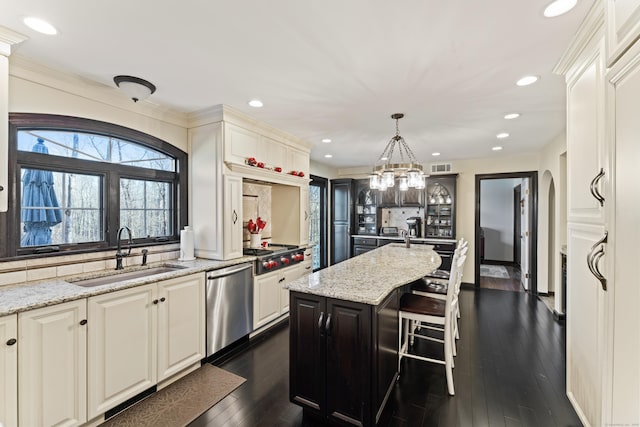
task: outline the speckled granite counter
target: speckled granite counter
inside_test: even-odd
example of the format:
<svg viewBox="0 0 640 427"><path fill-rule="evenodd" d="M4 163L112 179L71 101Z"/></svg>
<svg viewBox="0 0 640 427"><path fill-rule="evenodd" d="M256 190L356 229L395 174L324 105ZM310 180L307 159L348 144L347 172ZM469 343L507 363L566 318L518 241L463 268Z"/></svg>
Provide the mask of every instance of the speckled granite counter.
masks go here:
<svg viewBox="0 0 640 427"><path fill-rule="evenodd" d="M199 259L192 261L182 261L174 260L150 265L146 267L132 267L124 269L122 273L151 268L158 266L176 266L183 267L173 271L92 287L83 287L72 283L71 280L76 281L86 279L112 275L114 271L104 271L89 275L75 276L64 279L50 280L46 281L5 286L0 288L0 316L65 302L142 285L155 282L207 271L247 262L253 262L256 258L252 256L245 256L234 260L222 261Z"/></svg>
<svg viewBox="0 0 640 427"><path fill-rule="evenodd" d="M404 244L392 243L336 264L300 279L293 281L286 286L289 290L373 305L378 305L393 289L418 279L434 271L441 263L440 257L433 249L432 245L412 245L407 249Z"/></svg>

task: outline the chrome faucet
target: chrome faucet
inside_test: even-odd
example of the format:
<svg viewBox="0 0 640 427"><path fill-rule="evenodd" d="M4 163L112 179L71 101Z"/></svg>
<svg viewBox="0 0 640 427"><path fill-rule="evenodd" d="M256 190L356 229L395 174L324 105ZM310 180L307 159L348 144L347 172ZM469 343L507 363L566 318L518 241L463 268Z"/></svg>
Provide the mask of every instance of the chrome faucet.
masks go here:
<svg viewBox="0 0 640 427"><path fill-rule="evenodd" d="M122 270L123 268L122 262L122 258L130 255L131 251L132 237L132 233L129 227L124 226L119 229L117 235L117 242L116 263L116 270ZM128 237L127 241L128 245L128 250L125 254L121 248L122 232L126 230L127 231Z"/></svg>

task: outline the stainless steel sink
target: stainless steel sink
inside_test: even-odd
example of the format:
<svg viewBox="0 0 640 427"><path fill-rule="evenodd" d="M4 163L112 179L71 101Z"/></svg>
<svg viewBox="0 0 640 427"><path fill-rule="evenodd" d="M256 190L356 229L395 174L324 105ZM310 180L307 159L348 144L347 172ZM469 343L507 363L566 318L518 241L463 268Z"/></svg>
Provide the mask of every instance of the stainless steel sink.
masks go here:
<svg viewBox="0 0 640 427"><path fill-rule="evenodd" d="M174 271L186 268L181 266L170 266L166 265L146 269L114 274L107 276L100 277L89 279L74 281L70 282L77 286L87 287L93 287L111 284L138 278L151 276Z"/></svg>

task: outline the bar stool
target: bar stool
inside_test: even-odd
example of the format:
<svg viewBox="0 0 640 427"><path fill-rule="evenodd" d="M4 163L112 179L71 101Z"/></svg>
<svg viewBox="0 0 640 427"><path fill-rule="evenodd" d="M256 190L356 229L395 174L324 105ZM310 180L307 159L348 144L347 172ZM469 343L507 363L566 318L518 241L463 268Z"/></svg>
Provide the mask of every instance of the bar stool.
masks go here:
<svg viewBox="0 0 640 427"><path fill-rule="evenodd" d="M456 309L458 302L455 290L457 280L461 280L461 269L467 255L457 256L452 266L446 300L432 298L410 293L404 294L401 298L399 312L399 324L401 328L398 340L398 372L400 372L402 357L408 357L429 362L445 365L448 391L450 395L454 395L454 389L452 369L454 364L453 355L455 339L454 324L456 320ZM414 338L425 339L443 344L444 350L444 360L419 355L410 353L410 341ZM428 325L438 325L444 328L444 338L440 339L415 333L414 329L417 324L423 327L431 327Z"/></svg>

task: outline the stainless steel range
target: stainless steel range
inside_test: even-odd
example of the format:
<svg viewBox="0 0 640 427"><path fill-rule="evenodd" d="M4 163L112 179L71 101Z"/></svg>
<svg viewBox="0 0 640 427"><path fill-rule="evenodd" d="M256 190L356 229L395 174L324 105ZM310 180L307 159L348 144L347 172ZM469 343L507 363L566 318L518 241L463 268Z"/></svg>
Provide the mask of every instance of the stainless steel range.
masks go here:
<svg viewBox="0 0 640 427"><path fill-rule="evenodd" d="M252 255L257 257L255 272L256 275L263 274L293 265L298 263L304 261L304 249L301 249L294 245L271 244L267 248L261 249L243 248L243 255Z"/></svg>

